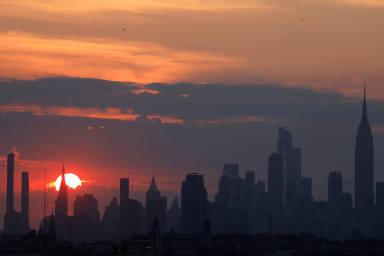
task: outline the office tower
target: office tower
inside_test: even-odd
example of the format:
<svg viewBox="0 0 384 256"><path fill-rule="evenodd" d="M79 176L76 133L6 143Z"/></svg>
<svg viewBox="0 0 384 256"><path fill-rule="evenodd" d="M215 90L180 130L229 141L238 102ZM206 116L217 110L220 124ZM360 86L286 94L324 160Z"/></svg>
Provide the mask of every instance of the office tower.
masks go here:
<svg viewBox="0 0 384 256"><path fill-rule="evenodd" d="M361 120L356 138L355 157L355 208L359 214L368 214L372 212L374 205L374 156L373 137L368 119L365 87L364 83L364 96L362 106L362 116Z"/></svg>
<svg viewBox="0 0 384 256"><path fill-rule="evenodd" d="M90 242L96 240L98 237L98 231L100 218L100 214L98 210L98 203L92 194L85 194L83 195L77 195L74 201L73 206L74 211L73 222L73 228L72 235L71 239L76 242Z"/></svg>
<svg viewBox="0 0 384 256"><path fill-rule="evenodd" d="M343 190L342 178L342 174L340 172L334 171L329 173L328 182L328 205L333 208L334 208L338 207L341 202Z"/></svg>
<svg viewBox="0 0 384 256"><path fill-rule="evenodd" d="M227 208L236 208L240 207L240 201L241 197L240 192L241 180L239 177L239 165L235 164L224 164L222 176L219 179L219 184L218 191L215 197L215 203L222 207Z"/></svg>
<svg viewBox="0 0 384 256"><path fill-rule="evenodd" d="M4 217L4 232L7 234L18 234L19 232L19 214L15 211L14 206L14 180L15 158L15 154L12 153L7 156L7 190L6 207L6 211Z"/></svg>
<svg viewBox="0 0 384 256"><path fill-rule="evenodd" d="M61 241L67 241L69 238L69 232L68 225L69 227L68 214L68 188L66 182L65 174L65 170L64 166L62 167L61 182L57 198L55 202L55 226L57 234L57 239Z"/></svg>
<svg viewBox="0 0 384 256"><path fill-rule="evenodd" d="M225 176L231 178L239 178L239 165L230 163L226 164L224 164L223 171L223 176Z"/></svg>
<svg viewBox="0 0 384 256"><path fill-rule="evenodd" d="M274 153L269 156L268 167L268 184L269 204L269 208L270 212L274 215L279 215L283 209L284 203L284 159L282 155L278 153Z"/></svg>
<svg viewBox="0 0 384 256"><path fill-rule="evenodd" d="M204 224L207 218L207 192L204 183L203 175L195 173L191 173L186 175L186 179L182 183L182 189L181 193L182 199L182 232L186 233L195 234L203 232Z"/></svg>
<svg viewBox="0 0 384 256"><path fill-rule="evenodd" d="M144 219L143 221L144 209L141 203L136 200L129 199L129 178L120 178L120 220L119 235L122 240L130 239L133 234L139 234L143 233Z"/></svg>
<svg viewBox="0 0 384 256"><path fill-rule="evenodd" d="M149 188L147 192L146 193L146 199L147 221L147 230L150 231L154 220L157 219L159 223L159 227L162 232L166 232L166 220L167 202L166 197L162 197L160 192L157 187L156 180L155 182L155 177L152 177L151 183Z"/></svg>
<svg viewBox="0 0 384 256"><path fill-rule="evenodd" d="M293 147L293 138L291 133L286 129L282 127L279 127L278 132L278 153L283 157L284 163L284 175L285 185L284 183L285 189L285 201L288 202L294 199L295 191L295 187L301 176L301 149Z"/></svg>
<svg viewBox="0 0 384 256"><path fill-rule="evenodd" d="M255 188L256 190L255 183L255 172L250 170L246 170L248 171L245 171L245 179L244 181L245 185L244 187L245 191L245 195L241 195L242 198L246 199L246 208L247 210L251 210L254 206L255 202Z"/></svg>
<svg viewBox="0 0 384 256"><path fill-rule="evenodd" d="M376 185L376 210L378 214L384 218L384 182L377 182Z"/></svg>
<svg viewBox="0 0 384 256"><path fill-rule="evenodd" d="M20 231L25 234L29 232L30 227L29 226L29 176L28 172L22 172L22 186L21 205L21 224Z"/></svg>
<svg viewBox="0 0 384 256"><path fill-rule="evenodd" d="M111 201L109 205L106 206L104 212L102 222L102 229L104 234L103 235L104 239L108 241L114 241L119 239L120 223L120 208L117 202L117 198L115 196Z"/></svg>
<svg viewBox="0 0 384 256"><path fill-rule="evenodd" d="M179 232L180 230L180 216L181 214L179 204L177 198L178 197L175 197L170 208L169 209L167 213L167 226L169 231L175 230L173 231Z"/></svg>
<svg viewBox="0 0 384 256"><path fill-rule="evenodd" d="M129 199L129 178L121 178L120 181L120 205L121 203L121 202Z"/></svg>

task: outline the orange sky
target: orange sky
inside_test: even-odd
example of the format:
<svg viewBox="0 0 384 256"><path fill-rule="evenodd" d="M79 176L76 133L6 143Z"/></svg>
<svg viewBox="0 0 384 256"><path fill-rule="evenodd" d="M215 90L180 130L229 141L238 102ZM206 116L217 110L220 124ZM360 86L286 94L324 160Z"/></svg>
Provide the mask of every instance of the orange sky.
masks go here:
<svg viewBox="0 0 384 256"><path fill-rule="evenodd" d="M274 82L290 85L304 85L320 89L327 88L355 95L359 93L362 78L367 79L373 96L382 99L384 95L381 85L383 81L384 35L381 31L384 23L384 5L382 0L243 0L236 1L224 0L201 1L195 0L162 1L146 0L76 0L62 1L0 0L0 77L29 79L38 77L61 76L89 77L120 81L131 81L139 83L188 81L199 83L211 82L238 83Z"/></svg>

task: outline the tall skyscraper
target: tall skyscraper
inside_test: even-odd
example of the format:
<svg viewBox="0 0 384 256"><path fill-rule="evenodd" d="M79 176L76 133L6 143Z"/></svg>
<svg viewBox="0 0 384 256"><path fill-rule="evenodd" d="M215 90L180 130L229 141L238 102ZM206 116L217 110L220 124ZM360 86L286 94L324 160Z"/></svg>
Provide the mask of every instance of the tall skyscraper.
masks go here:
<svg viewBox="0 0 384 256"><path fill-rule="evenodd" d="M152 177L151 183L149 188L147 192L146 193L146 199L147 221L147 230L149 231L151 230L153 221L156 219L158 220L160 230L163 232L167 231L166 230L166 218L167 202L166 197L162 197L160 192L157 187L156 180L155 182L155 177Z"/></svg>
<svg viewBox="0 0 384 256"><path fill-rule="evenodd" d="M63 241L67 241L69 238L69 230L68 225L69 227L68 216L68 190L66 182L64 165L63 164L62 170L60 187L57 198L55 202L55 224L57 239Z"/></svg>
<svg viewBox="0 0 384 256"><path fill-rule="evenodd" d="M82 195L77 195L74 201L73 206L74 213L73 220L73 228L71 240L78 242L89 242L94 240L98 238L98 231L100 219L100 213L98 210L98 202L92 194L86 194Z"/></svg>
<svg viewBox="0 0 384 256"><path fill-rule="evenodd" d="M343 192L342 175L340 172L334 171L329 173L328 182L328 205L333 208L339 207L341 203L342 197Z"/></svg>
<svg viewBox="0 0 384 256"><path fill-rule="evenodd" d="M4 232L7 234L18 234L19 232L19 214L15 211L14 206L14 180L15 158L15 154L12 153L7 156L7 190L6 207L6 211L4 217Z"/></svg>
<svg viewBox="0 0 384 256"><path fill-rule="evenodd" d="M205 222L207 219L207 192L204 183L203 175L195 173L191 173L186 175L186 179L182 183L182 190L181 194L182 200L182 232L191 234L195 234L199 233L203 231Z"/></svg>
<svg viewBox="0 0 384 256"><path fill-rule="evenodd" d="M269 156L268 165L268 184L269 204L269 208L270 212L274 215L279 215L282 211L284 204L284 159L282 155L278 153L274 153Z"/></svg>
<svg viewBox="0 0 384 256"><path fill-rule="evenodd" d="M358 131L356 138L355 157L355 208L359 214L368 214L372 212L374 207L374 156L373 137L368 119L367 109L366 94L366 89L364 83L364 96L362 106L362 116Z"/></svg>
<svg viewBox="0 0 384 256"><path fill-rule="evenodd" d="M29 232L30 227L29 226L29 176L28 172L22 172L22 185L21 204L21 229L20 229L22 233L26 233Z"/></svg>
<svg viewBox="0 0 384 256"><path fill-rule="evenodd" d="M120 181L120 230L119 235L122 240L130 239L133 234L139 234L143 233L144 219L144 209L142 205L139 201L135 200L129 198L129 178L121 178Z"/></svg>
<svg viewBox="0 0 384 256"><path fill-rule="evenodd" d="M284 171L285 201L288 202L294 199L296 186L301 176L301 149L293 147L293 137L291 133L285 128L279 126L278 133L278 153L283 157L284 163Z"/></svg>

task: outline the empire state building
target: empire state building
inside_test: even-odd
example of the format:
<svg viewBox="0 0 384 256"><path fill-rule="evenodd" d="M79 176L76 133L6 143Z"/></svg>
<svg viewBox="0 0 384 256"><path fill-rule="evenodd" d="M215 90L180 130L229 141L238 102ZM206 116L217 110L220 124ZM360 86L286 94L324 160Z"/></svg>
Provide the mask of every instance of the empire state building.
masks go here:
<svg viewBox="0 0 384 256"><path fill-rule="evenodd" d="M359 126L358 131L356 138L355 157L355 207L358 212L362 214L371 213L374 207L374 155L373 138L370 125L368 120L367 109L366 95L365 82L364 84L364 97L362 107L362 118Z"/></svg>

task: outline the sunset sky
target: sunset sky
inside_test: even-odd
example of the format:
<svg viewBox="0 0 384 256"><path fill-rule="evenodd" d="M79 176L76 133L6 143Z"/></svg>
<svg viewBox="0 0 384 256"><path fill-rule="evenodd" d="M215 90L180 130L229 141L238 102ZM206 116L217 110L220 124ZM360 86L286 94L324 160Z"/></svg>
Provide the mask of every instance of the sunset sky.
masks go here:
<svg viewBox="0 0 384 256"><path fill-rule="evenodd" d="M0 191L5 192L5 155L12 150L18 154L18 166L15 179L19 187L20 172L25 169L31 172L31 189L38 192L43 186L43 169L47 169L49 182L55 181L63 163L85 181L85 185L97 190L117 188L120 177L131 177L133 190L139 193L148 188L151 175L157 175L160 188L168 195L176 195L185 174L189 171L204 172L209 192L215 192L222 164L226 162L238 162L242 170L255 169L259 179L266 179L267 156L276 149L277 126L286 126L294 133L294 144L303 148L303 173L314 178L314 197L325 200L327 174L336 168L344 173L346 191L353 191L353 151L355 135L361 112L360 107L363 80L367 80L370 118L374 130L376 154L376 180L383 179L384 160L379 156L384 154L384 0L115 0L0 0ZM100 210L110 198L105 198Z"/></svg>

